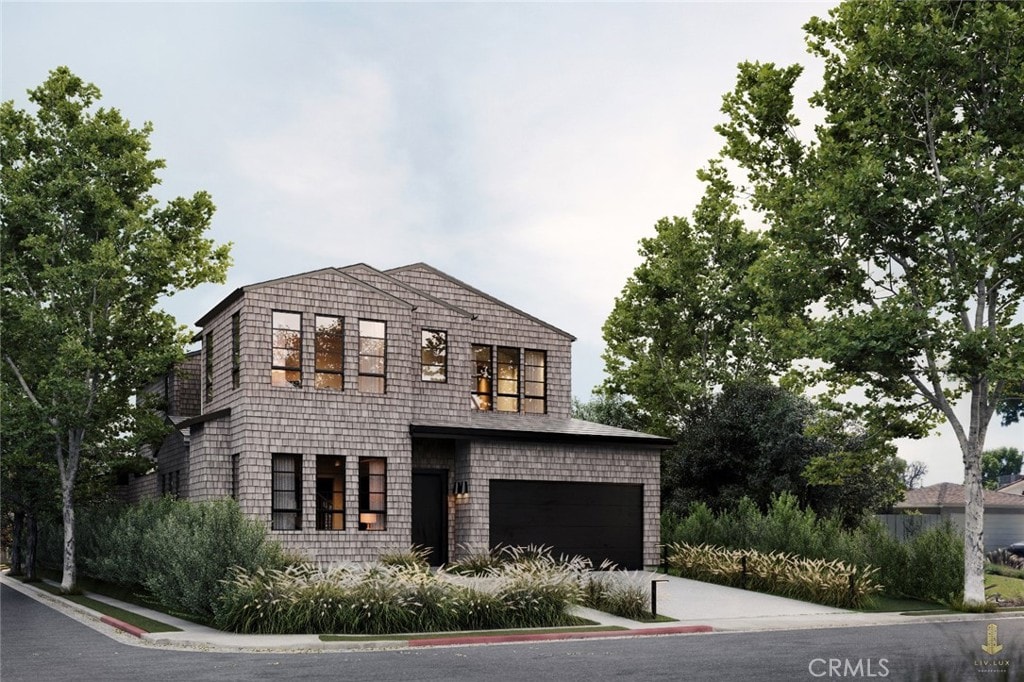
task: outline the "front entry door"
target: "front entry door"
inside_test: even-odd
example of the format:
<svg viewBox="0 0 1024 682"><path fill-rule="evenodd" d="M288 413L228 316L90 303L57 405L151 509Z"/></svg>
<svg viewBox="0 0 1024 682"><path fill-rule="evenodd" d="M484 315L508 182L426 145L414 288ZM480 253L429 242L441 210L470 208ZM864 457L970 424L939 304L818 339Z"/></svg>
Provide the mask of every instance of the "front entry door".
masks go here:
<svg viewBox="0 0 1024 682"><path fill-rule="evenodd" d="M448 471L443 469L416 469L412 475L412 543L430 550L429 563L433 566L442 565L448 561L447 486Z"/></svg>

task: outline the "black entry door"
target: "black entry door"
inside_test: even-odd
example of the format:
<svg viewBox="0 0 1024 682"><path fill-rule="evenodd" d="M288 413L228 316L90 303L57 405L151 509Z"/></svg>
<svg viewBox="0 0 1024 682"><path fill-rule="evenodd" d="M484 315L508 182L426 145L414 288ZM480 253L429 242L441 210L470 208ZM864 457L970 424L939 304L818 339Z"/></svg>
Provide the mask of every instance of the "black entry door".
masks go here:
<svg viewBox="0 0 1024 682"><path fill-rule="evenodd" d="M447 470L426 469L413 471L412 480L412 543L430 550L429 563L433 566L440 566L448 561L447 522Z"/></svg>

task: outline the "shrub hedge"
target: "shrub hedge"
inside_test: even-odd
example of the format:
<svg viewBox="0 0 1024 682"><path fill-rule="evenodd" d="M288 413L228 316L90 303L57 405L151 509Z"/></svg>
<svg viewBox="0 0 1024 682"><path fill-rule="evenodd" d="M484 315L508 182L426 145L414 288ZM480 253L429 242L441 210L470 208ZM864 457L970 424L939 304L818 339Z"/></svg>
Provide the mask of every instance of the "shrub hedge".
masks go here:
<svg viewBox="0 0 1024 682"><path fill-rule="evenodd" d="M698 503L682 518L669 513L662 516L662 535L664 544L710 545L732 550L755 550L766 553L778 552L813 559L844 562L862 571L876 568L875 580L886 594L952 604L963 594L963 542L958 531L949 522L922 531L905 541L896 540L877 519L869 518L853 530L846 530L837 519L818 517L810 508L802 509L794 495L786 493L775 497L763 514L752 501L745 499L733 510L715 514L705 505Z"/></svg>
<svg viewBox="0 0 1024 682"><path fill-rule="evenodd" d="M270 540L264 526L244 516L233 499L194 503L166 497L137 504L93 509L80 515L78 523L78 553L81 570L87 575L148 594L169 611L205 622L211 621L230 569L237 566L247 570L282 568L287 561L278 543Z"/></svg>

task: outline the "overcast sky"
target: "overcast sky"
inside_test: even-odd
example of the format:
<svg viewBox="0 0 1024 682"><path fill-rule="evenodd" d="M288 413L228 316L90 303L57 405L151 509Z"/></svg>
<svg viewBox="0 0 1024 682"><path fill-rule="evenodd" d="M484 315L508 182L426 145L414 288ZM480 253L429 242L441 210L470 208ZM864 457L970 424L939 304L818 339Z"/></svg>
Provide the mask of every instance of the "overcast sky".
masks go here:
<svg viewBox="0 0 1024 682"><path fill-rule="evenodd" d="M134 123L153 122L153 153L167 162L159 195L168 198L207 189L218 206L211 237L235 243L228 283L175 296L166 308L189 325L237 286L314 269L364 262L383 269L423 260L575 335L573 392L584 400L603 377L601 326L638 259L637 246L661 216L690 214L701 193L695 173L722 145L712 126L721 121L720 95L732 88L736 64L744 60L806 64L802 93L810 94L822 71L805 53L801 26L831 3L467 4L231 3L227 4L73 3L22 4L4 1L2 11L2 97L26 106L25 90L41 84L50 69L63 64L102 89L104 105L118 108ZM963 480L958 445L949 434L901 446L901 456L928 464L927 483ZM1024 445L1024 426L1001 428L994 421L987 446Z"/></svg>

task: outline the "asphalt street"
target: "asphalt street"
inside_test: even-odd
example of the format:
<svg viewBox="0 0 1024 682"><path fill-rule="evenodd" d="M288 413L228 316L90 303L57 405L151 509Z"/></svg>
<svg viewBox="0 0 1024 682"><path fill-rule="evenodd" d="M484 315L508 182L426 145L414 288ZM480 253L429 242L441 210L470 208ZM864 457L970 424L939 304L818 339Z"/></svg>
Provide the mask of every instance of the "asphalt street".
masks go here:
<svg viewBox="0 0 1024 682"><path fill-rule="evenodd" d="M590 640L522 645L463 646L415 650L313 653L215 653L140 646L101 625L89 626L4 586L0 590L0 678L5 682L38 682L42 680L137 681L306 679L311 680L490 680L538 682L542 680L804 680L846 678L978 680L1024 679L1024 618L996 620L1001 651L993 656L982 651L989 633L985 620L774 632L738 633Z"/></svg>

